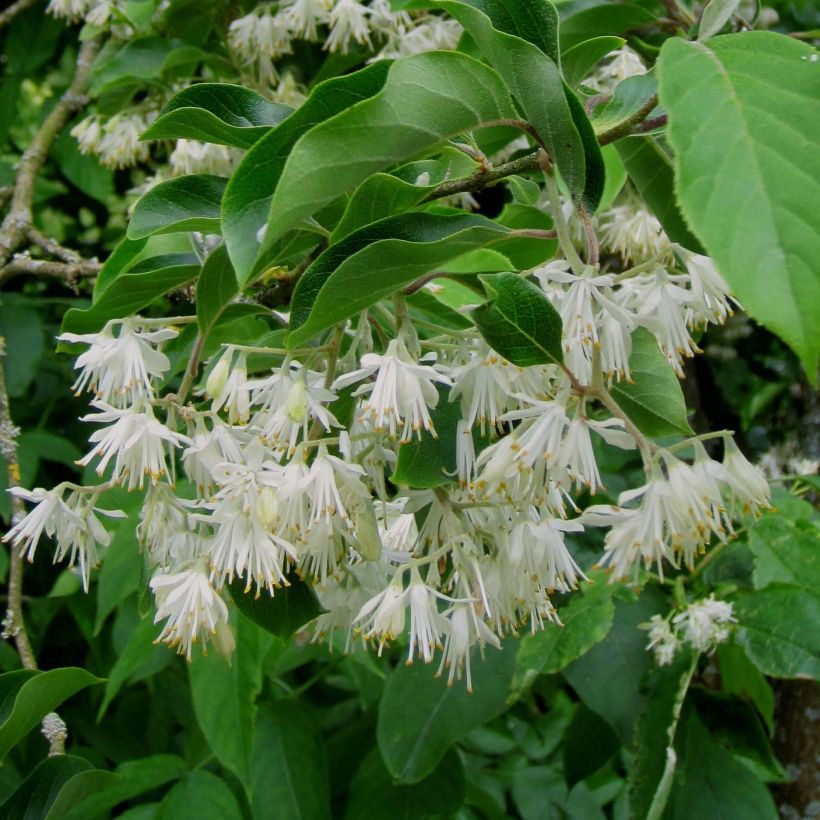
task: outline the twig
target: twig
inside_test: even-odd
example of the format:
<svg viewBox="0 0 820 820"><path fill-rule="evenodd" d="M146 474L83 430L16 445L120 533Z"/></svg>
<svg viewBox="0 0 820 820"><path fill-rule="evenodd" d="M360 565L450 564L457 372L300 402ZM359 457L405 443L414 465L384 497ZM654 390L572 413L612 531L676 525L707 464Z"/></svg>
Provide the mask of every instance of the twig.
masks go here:
<svg viewBox="0 0 820 820"><path fill-rule="evenodd" d="M60 279L71 285L84 278L93 278L98 274L102 266L96 259L80 259L73 263L57 262L32 258L18 253L6 266L0 269L0 286L18 275L29 275L46 276Z"/></svg>
<svg viewBox="0 0 820 820"><path fill-rule="evenodd" d="M206 335L200 333L197 337L176 399L180 404L184 403L197 375L200 361L206 339Z"/></svg>
<svg viewBox="0 0 820 820"><path fill-rule="evenodd" d="M54 240L46 236L33 227L29 227L28 238L32 244L37 246L50 255L66 263L73 264L81 261L80 255L74 250L64 247Z"/></svg>
<svg viewBox="0 0 820 820"><path fill-rule="evenodd" d="M1 12L0 13L0 29L7 25L18 15L27 9L35 5L38 0L17 0Z"/></svg>
<svg viewBox="0 0 820 820"><path fill-rule="evenodd" d="M29 238L32 227L32 204L38 176L54 141L74 113L85 104L84 92L89 81L92 63L100 47L100 40L95 38L86 41L80 47L74 76L69 87L45 119L19 161L11 199L10 210L0 227L0 266L4 265Z"/></svg>
<svg viewBox="0 0 820 820"><path fill-rule="evenodd" d="M526 156L497 166L489 171L476 173L469 176L444 182L437 186L426 198L425 202L461 193L480 190L502 180L507 177L531 170L537 170L539 166L537 151Z"/></svg>
<svg viewBox="0 0 820 820"><path fill-rule="evenodd" d="M636 125L633 129L633 134L643 134L666 125L668 120L668 115L662 114L655 117L649 118L643 122Z"/></svg>
<svg viewBox="0 0 820 820"><path fill-rule="evenodd" d="M4 623L4 632L13 638L24 669L36 669L37 665L25 626L22 610L23 559L19 550L10 544L10 561L7 614ZM6 354L5 338L0 337L0 452L6 465L9 490L20 486L20 471L17 453L17 437L20 431L14 425L11 419L3 362ZM12 509L11 525L14 526L25 517L25 509L22 499L12 493L11 499Z"/></svg>
<svg viewBox="0 0 820 820"><path fill-rule="evenodd" d="M656 94L649 98L640 109L614 127L598 135L598 141L600 145L604 145L608 144L633 133L633 129L645 120L658 104L658 98Z"/></svg>

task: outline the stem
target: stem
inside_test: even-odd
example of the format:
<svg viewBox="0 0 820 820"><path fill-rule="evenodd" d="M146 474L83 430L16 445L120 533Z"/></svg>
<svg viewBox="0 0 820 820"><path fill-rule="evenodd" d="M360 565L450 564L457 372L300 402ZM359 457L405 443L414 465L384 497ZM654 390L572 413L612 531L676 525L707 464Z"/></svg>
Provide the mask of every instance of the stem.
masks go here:
<svg viewBox="0 0 820 820"><path fill-rule="evenodd" d="M0 271L0 286L19 275L30 275L45 276L65 281L68 285L73 286L80 280L84 278L93 278L98 274L102 266L96 259L82 260L72 263L51 261L31 258L23 255L15 255Z"/></svg>
<svg viewBox="0 0 820 820"><path fill-rule="evenodd" d="M481 171L464 178L446 181L438 185L427 197L424 201L427 202L460 193L477 191L490 186L508 177L527 171L537 170L539 166L537 151L526 156L497 166L487 171Z"/></svg>
<svg viewBox="0 0 820 820"><path fill-rule="evenodd" d="M192 386L198 372L199 365L206 338L204 334L198 334L190 357L176 400L179 404L183 404Z"/></svg>
<svg viewBox="0 0 820 820"><path fill-rule="evenodd" d="M683 441L677 443L663 448L671 453L690 447L693 441L706 441L734 435L731 430L721 430L719 431L714 431L689 437Z"/></svg>
<svg viewBox="0 0 820 820"><path fill-rule="evenodd" d="M0 28L1 28L7 25L19 14L36 4L37 0L18 0L0 13Z"/></svg>
<svg viewBox="0 0 820 820"><path fill-rule="evenodd" d="M545 184L551 211L560 247L571 267L576 275L581 275L585 266L578 254L570 237L568 227L561 208L560 195L549 158L545 151L540 151L539 156L540 165L544 173Z"/></svg>
<svg viewBox="0 0 820 820"><path fill-rule="evenodd" d="M15 252L29 238L32 225L32 206L37 179L49 152L51 146L74 112L82 108L85 103L84 93L90 78L92 64L102 43L98 37L82 43L77 58L75 73L70 86L47 116L19 161L11 201L10 211L0 227L0 267L4 266Z"/></svg>
<svg viewBox="0 0 820 820"><path fill-rule="evenodd" d="M598 400L610 411L613 416L622 420L626 430L635 440L641 453L644 469L648 474L651 466L652 452L658 447L640 431L602 384L589 393Z"/></svg>
<svg viewBox="0 0 820 820"><path fill-rule="evenodd" d="M612 128L598 135L598 141L600 145L606 145L619 139L630 135L633 131L634 127L643 122L657 106L658 102L657 93L648 100L633 114Z"/></svg>
<svg viewBox="0 0 820 820"><path fill-rule="evenodd" d="M8 610L4 624L5 630L14 640L23 668L30 669L37 669L35 657L28 637L22 612L23 568L23 559L19 550L10 544L10 563L8 593ZM0 337L0 452L6 464L9 489L20 486L20 471L17 453L17 437L20 431L14 425L11 418L3 363L6 353L5 338ZM11 499L12 507L11 525L17 525L25 516L25 509L22 499L12 493Z"/></svg>
<svg viewBox="0 0 820 820"><path fill-rule="evenodd" d="M587 261L588 265L599 266L599 247L596 233L590 217L585 207L581 206L579 210L583 223L585 231L587 244Z"/></svg>

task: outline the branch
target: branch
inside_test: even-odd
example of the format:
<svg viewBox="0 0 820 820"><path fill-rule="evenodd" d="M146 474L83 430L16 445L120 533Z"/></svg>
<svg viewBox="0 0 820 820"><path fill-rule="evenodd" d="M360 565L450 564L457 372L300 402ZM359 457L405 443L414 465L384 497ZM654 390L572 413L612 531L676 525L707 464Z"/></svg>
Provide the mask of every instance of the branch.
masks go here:
<svg viewBox="0 0 820 820"><path fill-rule="evenodd" d="M35 5L38 0L17 0L0 13L0 29L7 25L19 14L31 7Z"/></svg>
<svg viewBox="0 0 820 820"><path fill-rule="evenodd" d="M0 266L4 265L27 240L32 226L32 205L37 179L53 142L75 112L85 104L84 92L89 81L92 63L100 47L100 40L96 38L85 42L80 46L74 77L69 87L45 119L18 163L10 210L0 227Z"/></svg>
<svg viewBox="0 0 820 820"><path fill-rule="evenodd" d="M655 108L658 103L658 98L656 94L644 103L640 109L620 123L607 131L605 131L598 136L598 141L600 145L605 145L632 134L635 127L642 123Z"/></svg>
<svg viewBox="0 0 820 820"><path fill-rule="evenodd" d="M22 613L22 596L23 560L19 550L10 544L10 563L8 593L8 606L6 616L3 622L3 635L13 638L24 669L37 669L33 651L26 630ZM5 339L0 336L0 453L6 465L9 489L18 487L20 482L20 471L17 453L17 438L19 431L11 421L8 396L5 383L5 374L2 362L6 354ZM11 498L12 508L11 526L19 523L25 515L25 509L22 499L12 494Z"/></svg>
<svg viewBox="0 0 820 820"><path fill-rule="evenodd" d="M10 262L0 269L0 286L18 275L29 275L46 276L62 280L73 287L80 279L96 277L102 266L96 259L87 260L83 259L70 263L56 262L32 258L21 254L14 256Z"/></svg>
<svg viewBox="0 0 820 820"><path fill-rule="evenodd" d="M527 156L505 163L487 171L478 172L466 177L444 182L437 186L425 200L425 202L461 193L481 190L509 176L515 175L525 171L539 169L537 151Z"/></svg>

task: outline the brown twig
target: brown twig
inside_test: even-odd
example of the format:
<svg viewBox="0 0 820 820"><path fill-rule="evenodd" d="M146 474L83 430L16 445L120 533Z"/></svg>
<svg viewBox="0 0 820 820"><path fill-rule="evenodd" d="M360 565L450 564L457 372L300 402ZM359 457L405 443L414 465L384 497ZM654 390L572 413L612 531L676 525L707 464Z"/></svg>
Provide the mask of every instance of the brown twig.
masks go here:
<svg viewBox="0 0 820 820"><path fill-rule="evenodd" d="M1 12L0 13L0 29L7 25L19 14L36 4L37 0L17 0Z"/></svg>
<svg viewBox="0 0 820 820"><path fill-rule="evenodd" d="M0 268L0 285L4 284L15 277L21 275L45 276L59 279L72 286L82 279L95 277L99 272L102 266L96 259L81 259L72 263L35 259L22 254L17 254L4 267Z"/></svg>
<svg viewBox="0 0 820 820"><path fill-rule="evenodd" d="M29 227L28 236L31 243L40 248L48 254L66 263L75 264L82 261L80 255L75 251L61 245L56 241L46 236L33 227Z"/></svg>
<svg viewBox="0 0 820 820"><path fill-rule="evenodd" d="M77 59L75 73L70 86L47 116L19 161L11 199L10 210L0 226L0 266L4 265L30 238L32 227L32 205L37 179L53 142L68 122L71 116L85 104L84 92L89 81L92 63L100 48L100 40L94 37L81 45Z"/></svg>
<svg viewBox="0 0 820 820"><path fill-rule="evenodd" d="M526 156L497 166L489 171L476 173L466 177L446 181L437 186L424 201L430 201L465 192L477 191L490 186L502 180L507 177L527 171L538 169L537 151Z"/></svg>
<svg viewBox="0 0 820 820"><path fill-rule="evenodd" d="M19 550L10 544L10 560L7 613L4 622L4 633L15 640L14 641L24 669L37 669L36 661L25 626L22 611L23 560ZM20 430L15 427L11 419L8 395L5 382L5 369L3 363L6 353L5 339L0 336L0 454L5 461L9 490L20 486L20 471L17 450L17 439ZM11 499L12 509L11 526L17 525L26 514L22 499L12 494Z"/></svg>

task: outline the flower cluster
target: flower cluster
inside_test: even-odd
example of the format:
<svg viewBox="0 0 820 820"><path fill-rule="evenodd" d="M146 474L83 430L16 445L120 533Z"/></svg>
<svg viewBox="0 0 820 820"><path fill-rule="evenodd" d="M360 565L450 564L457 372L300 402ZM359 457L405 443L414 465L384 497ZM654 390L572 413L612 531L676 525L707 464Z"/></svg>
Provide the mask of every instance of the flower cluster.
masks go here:
<svg viewBox="0 0 820 820"><path fill-rule="evenodd" d="M681 645L685 643L698 652L712 652L718 644L725 642L729 637L732 623L736 622L731 603L715 599L713 594L707 598L692 602L682 611L667 617L655 615L641 627L649 632L648 649L653 651L656 663L661 666L670 664Z"/></svg>

